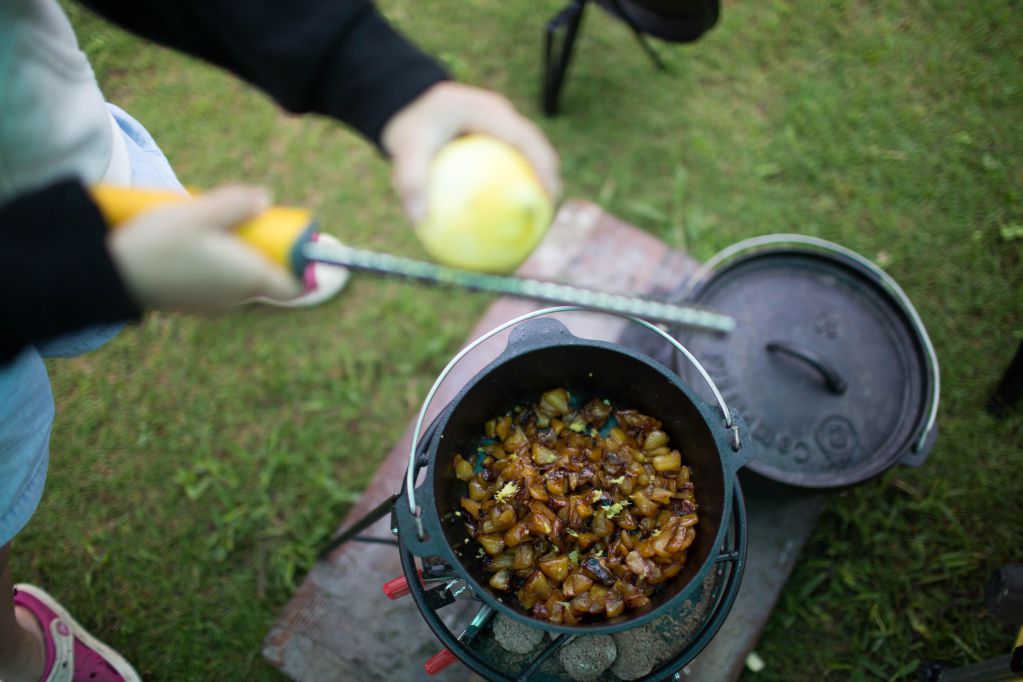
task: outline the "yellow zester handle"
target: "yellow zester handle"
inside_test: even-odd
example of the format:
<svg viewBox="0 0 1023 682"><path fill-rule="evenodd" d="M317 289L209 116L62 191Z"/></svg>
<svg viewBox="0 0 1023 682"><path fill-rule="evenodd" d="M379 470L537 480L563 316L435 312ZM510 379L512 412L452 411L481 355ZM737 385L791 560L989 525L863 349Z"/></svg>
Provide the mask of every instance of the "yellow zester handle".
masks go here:
<svg viewBox="0 0 1023 682"><path fill-rule="evenodd" d="M237 236L298 277L302 277L306 263L301 247L311 236L313 221L311 212L305 209L275 206L256 217L239 224L235 230ZM140 189L107 185L97 185L92 188L91 194L107 223L112 229L116 229L141 213L162 204L177 203L190 200L191 196L170 191Z"/></svg>

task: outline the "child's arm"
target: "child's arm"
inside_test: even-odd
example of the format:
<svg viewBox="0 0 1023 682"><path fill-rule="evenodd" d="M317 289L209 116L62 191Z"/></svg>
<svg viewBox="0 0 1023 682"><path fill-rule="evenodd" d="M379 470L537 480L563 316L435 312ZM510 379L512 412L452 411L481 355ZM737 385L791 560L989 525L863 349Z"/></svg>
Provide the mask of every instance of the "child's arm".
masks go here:
<svg viewBox="0 0 1023 682"><path fill-rule="evenodd" d="M140 35L219 65L262 89L288 110L298 113L313 112L329 115L345 122L379 146L382 128L388 119L432 85L447 78L444 70L391 27L368 0L137 0L130 2L113 0L82 0L83 4Z"/></svg>
<svg viewBox="0 0 1023 682"><path fill-rule="evenodd" d="M115 232L111 232L84 187L77 180L65 180L21 196L0 207L0 343L0 365L12 360L26 346L73 330L100 323L139 319L142 306L216 313L258 294L283 299L300 294L301 282L229 232L233 226L265 210L268 200L262 191L238 187L216 190L192 201L154 208L129 221Z"/></svg>
<svg viewBox="0 0 1023 682"><path fill-rule="evenodd" d="M261 88L289 111L326 113L350 125L394 159L393 183L414 222L422 217L427 172L434 154L447 142L464 133L490 134L516 147L530 161L552 198L558 196L560 184L557 155L541 130L517 112L508 100L487 90L449 83L443 70L389 25L369 0L141 0L128 2L113 0L81 0L136 33L220 65Z"/></svg>

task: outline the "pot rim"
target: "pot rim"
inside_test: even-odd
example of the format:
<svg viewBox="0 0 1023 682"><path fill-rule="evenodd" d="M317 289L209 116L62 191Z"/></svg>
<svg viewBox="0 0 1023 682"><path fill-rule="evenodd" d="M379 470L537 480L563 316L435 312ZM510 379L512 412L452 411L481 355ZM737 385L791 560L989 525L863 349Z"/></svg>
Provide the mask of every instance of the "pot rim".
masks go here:
<svg viewBox="0 0 1023 682"><path fill-rule="evenodd" d="M534 310L499 325L468 344L452 358L438 376L425 398L418 415L412 434L404 487L408 490L408 507L412 516L419 519L415 495L415 466L419 443L422 435L427 412L438 390L454 367L466 356L483 343L505 330L543 316L566 312L588 312L583 307L564 305ZM708 372L690 351L676 339L660 327L634 316L604 311L600 313L630 321L660 336L687 358L711 389L723 415L725 428L730 430L732 435L732 451L739 452L742 440L735 420L738 415L736 411L729 408L720 391ZM514 335L513 331L505 349L494 362L507 354ZM422 526L417 519L417 533L422 536ZM565 328L569 335L579 340L595 341L576 337ZM611 344L618 348L624 348L618 344ZM459 395L465 390L464 386Z"/></svg>
<svg viewBox="0 0 1023 682"><path fill-rule="evenodd" d="M742 417L732 410L728 421L716 424L706 413L715 410L673 371L650 357L619 344L577 337L557 322L563 331L557 340L530 347L525 343L516 344L514 334L503 352L465 384L430 426L437 429L428 442L422 442L428 455L426 463L427 474L417 493L423 504L420 515L410 515L416 493L407 485L402 487L402 496L408 495L410 504L399 498L396 504L399 521L407 519L401 533L411 533L404 537L411 551L421 556L436 555L446 560L478 598L507 616L522 620L547 631L574 634L612 633L636 627L661 616L690 595L719 559L712 549L701 565L676 594L655 607L619 621L604 624L562 625L528 617L500 599L465 566L444 534L433 491L438 452L448 421L467 393L497 367L529 353L564 345L602 348L634 358L648 365L676 387L702 414L704 423L717 447L722 479L721 519L711 547L720 548L730 528L736 472L752 458L753 445ZM728 435L721 434L715 426L724 426L726 434L737 434L740 449L733 451ZM417 458L412 456L407 479L414 480L419 474Z"/></svg>

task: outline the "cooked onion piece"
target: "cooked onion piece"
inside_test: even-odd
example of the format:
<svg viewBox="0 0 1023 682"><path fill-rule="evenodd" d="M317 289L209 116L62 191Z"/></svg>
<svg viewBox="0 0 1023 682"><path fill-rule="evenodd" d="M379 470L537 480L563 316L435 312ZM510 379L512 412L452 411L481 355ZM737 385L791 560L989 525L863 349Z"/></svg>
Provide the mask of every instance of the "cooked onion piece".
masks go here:
<svg viewBox="0 0 1023 682"><path fill-rule="evenodd" d="M567 624L611 618L645 606L662 585L683 570L687 551L696 538L697 506L690 471L657 420L630 409L617 409L605 398L583 403L563 387L543 393L535 404L518 407L483 424L483 437L474 455L454 455L454 475L467 485L457 515L474 541L491 589L511 595L536 618Z"/></svg>

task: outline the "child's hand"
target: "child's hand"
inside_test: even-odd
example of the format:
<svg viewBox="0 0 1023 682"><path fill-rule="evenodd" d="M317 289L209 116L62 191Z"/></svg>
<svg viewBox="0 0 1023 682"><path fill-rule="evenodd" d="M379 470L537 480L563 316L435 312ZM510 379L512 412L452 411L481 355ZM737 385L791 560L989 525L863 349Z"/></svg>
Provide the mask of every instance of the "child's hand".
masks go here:
<svg viewBox="0 0 1023 682"><path fill-rule="evenodd" d="M425 192L430 165L433 157L446 143L462 134L471 133L489 134L514 146L529 160L554 202L560 193L559 159L547 138L537 126L517 112L508 100L497 93L452 82L444 82L433 86L390 119L382 131L382 144L394 161L392 181L403 202L406 212L416 224L425 216Z"/></svg>
<svg viewBox="0 0 1023 682"><path fill-rule="evenodd" d="M127 288L139 303L147 307L217 313L257 295L283 299L295 297L302 292L302 283L230 233L233 226L264 211L270 205L266 193L259 189L235 186L209 192L192 201L157 207L126 223L108 236L108 248Z"/></svg>

